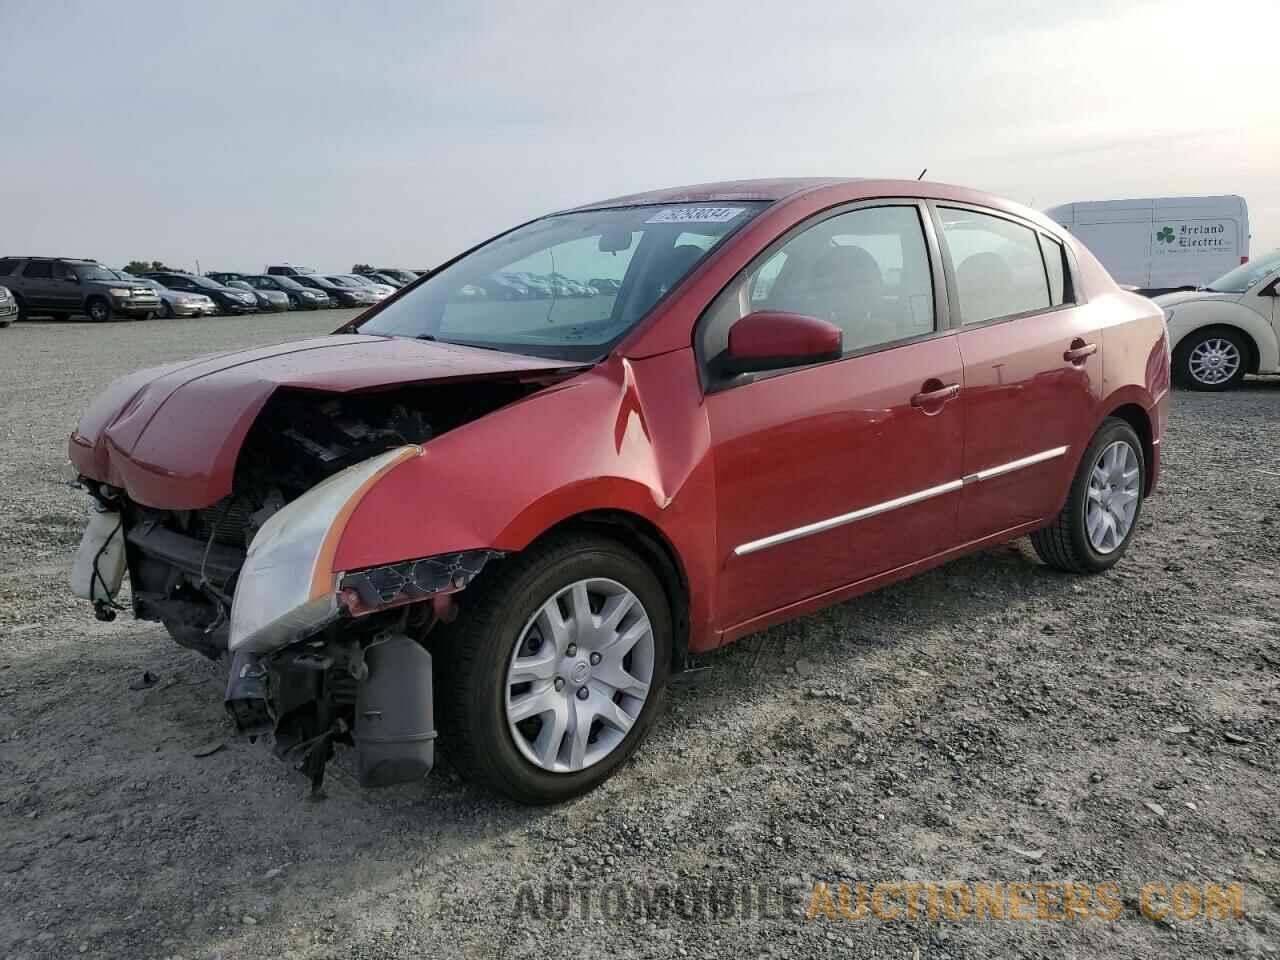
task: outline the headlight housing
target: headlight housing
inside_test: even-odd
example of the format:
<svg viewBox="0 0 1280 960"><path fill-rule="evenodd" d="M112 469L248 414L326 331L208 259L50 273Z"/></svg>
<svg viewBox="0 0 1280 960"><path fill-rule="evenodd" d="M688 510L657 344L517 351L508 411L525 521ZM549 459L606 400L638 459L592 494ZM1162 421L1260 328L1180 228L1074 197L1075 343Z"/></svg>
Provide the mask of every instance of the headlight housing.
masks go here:
<svg viewBox="0 0 1280 960"><path fill-rule="evenodd" d="M119 298L127 298L131 296L133 292L130 288L110 288L109 293L111 296Z"/></svg>
<svg viewBox="0 0 1280 960"><path fill-rule="evenodd" d="M350 467L330 477L270 517L254 537L238 578L231 613L229 649L266 653L311 635L333 621L338 615L338 576L332 569L332 561L346 524L362 498L386 472L422 452L419 446L403 446Z"/></svg>

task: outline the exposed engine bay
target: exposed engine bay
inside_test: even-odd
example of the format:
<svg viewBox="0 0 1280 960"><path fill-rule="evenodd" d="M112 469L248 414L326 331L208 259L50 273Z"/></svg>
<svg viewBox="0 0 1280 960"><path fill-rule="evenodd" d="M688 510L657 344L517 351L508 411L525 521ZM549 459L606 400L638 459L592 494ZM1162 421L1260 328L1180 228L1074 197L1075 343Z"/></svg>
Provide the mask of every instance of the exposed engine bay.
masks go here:
<svg viewBox="0 0 1280 960"><path fill-rule="evenodd" d="M123 537L135 617L162 623L176 642L215 660L227 655L233 600L254 537L282 509L339 472L394 449L420 444L539 390L549 378L514 378L408 386L375 392L337 394L282 388L272 395L250 428L237 458L231 494L204 510L163 511L132 502L118 489L83 480L104 514L118 514L117 535ZM455 613L451 594L465 587L497 552L478 550L347 572L339 585L339 618L314 634L276 650L256 653L241 649L232 654L226 705L240 731L253 735L274 731L276 755L297 760L318 791L335 742L358 745L361 783L375 785L419 779L431 768L433 752L430 657L423 643L432 626ZM113 617L110 599L94 601L101 619Z"/></svg>

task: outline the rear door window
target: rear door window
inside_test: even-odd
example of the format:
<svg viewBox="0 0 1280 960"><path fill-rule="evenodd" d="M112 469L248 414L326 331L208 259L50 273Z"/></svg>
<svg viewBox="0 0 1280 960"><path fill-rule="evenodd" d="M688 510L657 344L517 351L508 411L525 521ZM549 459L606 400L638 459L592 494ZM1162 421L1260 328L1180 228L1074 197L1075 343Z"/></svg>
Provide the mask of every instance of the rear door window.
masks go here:
<svg viewBox="0 0 1280 960"><path fill-rule="evenodd" d="M34 279L48 279L52 277L52 264L46 261L44 262L29 262L21 275L25 278Z"/></svg>
<svg viewBox="0 0 1280 960"><path fill-rule="evenodd" d="M939 207L944 239L950 254L963 325L968 325L1048 309L1051 303L1048 279L1037 233L1030 228L1000 217L957 208Z"/></svg>
<svg viewBox="0 0 1280 960"><path fill-rule="evenodd" d="M0 275L10 275L19 261L13 258L6 258L4 259L0 259Z"/></svg>

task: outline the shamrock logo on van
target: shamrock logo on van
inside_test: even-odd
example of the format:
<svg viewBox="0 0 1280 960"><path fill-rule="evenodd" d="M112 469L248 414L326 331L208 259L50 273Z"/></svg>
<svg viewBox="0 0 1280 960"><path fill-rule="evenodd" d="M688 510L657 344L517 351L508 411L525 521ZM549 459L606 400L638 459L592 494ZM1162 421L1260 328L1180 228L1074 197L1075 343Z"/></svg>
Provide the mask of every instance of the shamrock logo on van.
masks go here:
<svg viewBox="0 0 1280 960"><path fill-rule="evenodd" d="M1168 226L1164 226L1161 230L1156 233L1156 241L1173 244L1175 238L1173 229Z"/></svg>

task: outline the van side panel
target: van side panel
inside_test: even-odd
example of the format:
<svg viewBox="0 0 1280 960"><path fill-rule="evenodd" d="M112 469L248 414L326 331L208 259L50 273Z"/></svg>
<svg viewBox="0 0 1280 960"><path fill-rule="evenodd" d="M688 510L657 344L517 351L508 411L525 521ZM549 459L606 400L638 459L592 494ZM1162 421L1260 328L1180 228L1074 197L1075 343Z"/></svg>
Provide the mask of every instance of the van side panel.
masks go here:
<svg viewBox="0 0 1280 960"><path fill-rule="evenodd" d="M1248 254L1249 231L1246 204L1240 196L1177 197L1070 203L1053 208L1048 212L1083 242L1107 268L1118 283L1129 284L1149 292L1205 285L1240 264ZM1069 212L1070 223L1058 218Z"/></svg>

